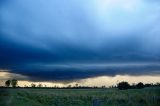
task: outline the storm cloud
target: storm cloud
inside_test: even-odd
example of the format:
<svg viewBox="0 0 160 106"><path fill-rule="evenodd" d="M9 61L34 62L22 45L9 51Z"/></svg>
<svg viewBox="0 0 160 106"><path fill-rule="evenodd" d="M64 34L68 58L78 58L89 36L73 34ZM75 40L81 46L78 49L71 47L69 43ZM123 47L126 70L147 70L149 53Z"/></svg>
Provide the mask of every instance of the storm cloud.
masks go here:
<svg viewBox="0 0 160 106"><path fill-rule="evenodd" d="M159 73L160 51L160 2L157 0L152 1L146 0L87 0L60 0L62 1L54 0L50 0L46 1L42 0L13 0L15 1L7 0L1 0L0 3L0 69L5 69L9 70L13 73L17 73L29 76L30 79L46 80L59 79L78 79L105 75L128 74L150 74ZM124 67L118 66L122 63L126 64ZM116 63L111 67L107 65L112 63ZM128 63L132 63L132 65L128 67ZM136 63L140 64L135 66Z"/></svg>

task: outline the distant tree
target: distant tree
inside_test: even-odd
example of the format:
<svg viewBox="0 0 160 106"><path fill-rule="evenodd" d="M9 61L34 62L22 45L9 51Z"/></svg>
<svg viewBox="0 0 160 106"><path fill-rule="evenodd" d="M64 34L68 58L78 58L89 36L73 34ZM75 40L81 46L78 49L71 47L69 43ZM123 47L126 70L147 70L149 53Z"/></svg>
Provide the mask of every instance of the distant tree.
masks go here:
<svg viewBox="0 0 160 106"><path fill-rule="evenodd" d="M44 87L47 87L47 85L44 85Z"/></svg>
<svg viewBox="0 0 160 106"><path fill-rule="evenodd" d="M14 80L11 80L11 83L12 87L16 87L18 85L18 81L16 79L12 79Z"/></svg>
<svg viewBox="0 0 160 106"><path fill-rule="evenodd" d="M160 82L159 84L157 81L156 86L160 86Z"/></svg>
<svg viewBox="0 0 160 106"><path fill-rule="evenodd" d="M36 86L37 85L32 83L31 86L31 87L35 88Z"/></svg>
<svg viewBox="0 0 160 106"><path fill-rule="evenodd" d="M37 88L38 87L42 87L42 84L38 84Z"/></svg>
<svg viewBox="0 0 160 106"><path fill-rule="evenodd" d="M5 86L8 87L10 86L11 82L12 81L8 80L5 82Z"/></svg>
<svg viewBox="0 0 160 106"><path fill-rule="evenodd" d="M68 88L71 88L71 85L68 85Z"/></svg>
<svg viewBox="0 0 160 106"><path fill-rule="evenodd" d="M26 85L24 85L24 87L29 87Z"/></svg>
<svg viewBox="0 0 160 106"><path fill-rule="evenodd" d="M139 82L136 86L136 88L140 89L143 88L144 88L144 84L141 82Z"/></svg>
<svg viewBox="0 0 160 106"><path fill-rule="evenodd" d="M130 86L128 82L123 82L125 81L118 83L117 87L119 88L117 89L124 90L131 88L130 87Z"/></svg>
<svg viewBox="0 0 160 106"><path fill-rule="evenodd" d="M102 86L101 87L101 88L105 88L105 85L104 85Z"/></svg>
<svg viewBox="0 0 160 106"><path fill-rule="evenodd" d="M93 86L93 88L99 88L97 86Z"/></svg>
<svg viewBox="0 0 160 106"><path fill-rule="evenodd" d="M149 84L146 84L143 86L147 87L151 87L153 85Z"/></svg>
<svg viewBox="0 0 160 106"><path fill-rule="evenodd" d="M75 87L78 87L78 84L76 82Z"/></svg>
<svg viewBox="0 0 160 106"><path fill-rule="evenodd" d="M56 84L54 87L55 88L57 88Z"/></svg>

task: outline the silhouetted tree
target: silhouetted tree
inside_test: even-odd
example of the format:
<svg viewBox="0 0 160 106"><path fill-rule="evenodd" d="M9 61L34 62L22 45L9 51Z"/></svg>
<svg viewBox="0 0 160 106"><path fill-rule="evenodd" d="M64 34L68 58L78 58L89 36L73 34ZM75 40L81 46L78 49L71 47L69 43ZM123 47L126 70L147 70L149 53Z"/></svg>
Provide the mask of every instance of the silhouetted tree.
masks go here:
<svg viewBox="0 0 160 106"><path fill-rule="evenodd" d="M11 82L12 81L8 80L5 82L5 86L8 87L10 86Z"/></svg>
<svg viewBox="0 0 160 106"><path fill-rule="evenodd" d="M146 84L143 86L147 87L151 87L153 85L149 84Z"/></svg>
<svg viewBox="0 0 160 106"><path fill-rule="evenodd" d="M144 84L141 82L139 82L136 86L136 88L140 89L143 88L144 88Z"/></svg>
<svg viewBox="0 0 160 106"><path fill-rule="evenodd" d="M69 85L68 84L68 88L71 88L73 86Z"/></svg>
<svg viewBox="0 0 160 106"><path fill-rule="evenodd" d="M129 83L127 82L123 82L125 81L118 83L117 87L119 88L117 89L123 90L131 88L130 87Z"/></svg>
<svg viewBox="0 0 160 106"><path fill-rule="evenodd" d="M160 88L160 82L159 84L157 81L156 86L159 86Z"/></svg>
<svg viewBox="0 0 160 106"><path fill-rule="evenodd" d="M102 86L101 87L101 88L105 88L105 85L104 85Z"/></svg>
<svg viewBox="0 0 160 106"><path fill-rule="evenodd" d="M57 88L56 84L54 87L55 88Z"/></svg>
<svg viewBox="0 0 160 106"><path fill-rule="evenodd" d="M42 87L42 84L38 84L37 88L38 87Z"/></svg>
<svg viewBox="0 0 160 106"><path fill-rule="evenodd" d="M24 85L24 87L29 87L26 85Z"/></svg>
<svg viewBox="0 0 160 106"><path fill-rule="evenodd" d="M76 82L75 87L78 87L78 84Z"/></svg>
<svg viewBox="0 0 160 106"><path fill-rule="evenodd" d="M31 87L35 88L36 86L37 85L32 83L31 86Z"/></svg>
<svg viewBox="0 0 160 106"><path fill-rule="evenodd" d="M18 85L18 81L16 79L12 79L14 80L11 80L11 83L12 87L16 87Z"/></svg>
<svg viewBox="0 0 160 106"><path fill-rule="evenodd" d="M47 87L47 85L44 85L44 87Z"/></svg>

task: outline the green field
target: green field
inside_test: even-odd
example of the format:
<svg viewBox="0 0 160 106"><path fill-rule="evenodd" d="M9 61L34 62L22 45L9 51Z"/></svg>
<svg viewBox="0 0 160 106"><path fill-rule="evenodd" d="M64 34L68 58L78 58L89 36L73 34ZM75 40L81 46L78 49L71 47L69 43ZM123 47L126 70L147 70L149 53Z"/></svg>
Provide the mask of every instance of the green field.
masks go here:
<svg viewBox="0 0 160 106"><path fill-rule="evenodd" d="M6 88L0 89L0 106L160 106L160 88L156 87L158 88L154 88L134 89L125 90L111 89L21 89L4 89Z"/></svg>

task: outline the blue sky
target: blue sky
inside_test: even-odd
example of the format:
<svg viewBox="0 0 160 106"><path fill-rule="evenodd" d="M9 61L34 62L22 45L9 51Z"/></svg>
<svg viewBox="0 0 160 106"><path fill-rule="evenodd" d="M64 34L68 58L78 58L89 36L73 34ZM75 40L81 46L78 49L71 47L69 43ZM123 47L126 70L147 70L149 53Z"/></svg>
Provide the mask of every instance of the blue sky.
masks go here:
<svg viewBox="0 0 160 106"><path fill-rule="evenodd" d="M18 73L27 75L35 79L35 74L39 73L37 77L45 80L50 74L50 79L58 75L58 78L79 78L103 75L132 74L152 73L156 70L159 70L159 65L157 65L160 61L160 2L157 0L89 0L47 0L49 1L41 0L0 0L0 69L7 69L14 73ZM108 64L117 64L126 63L125 69L120 67L116 68L107 68ZM128 68L128 63L132 64L132 68ZM135 67L137 63L143 66ZM90 67L83 67L90 64ZM95 69L95 64L99 65ZM100 65L99 64L106 64L106 66ZM145 64L149 65L147 69ZM80 63L80 67L76 65ZM93 72L89 71L93 70Z"/></svg>

